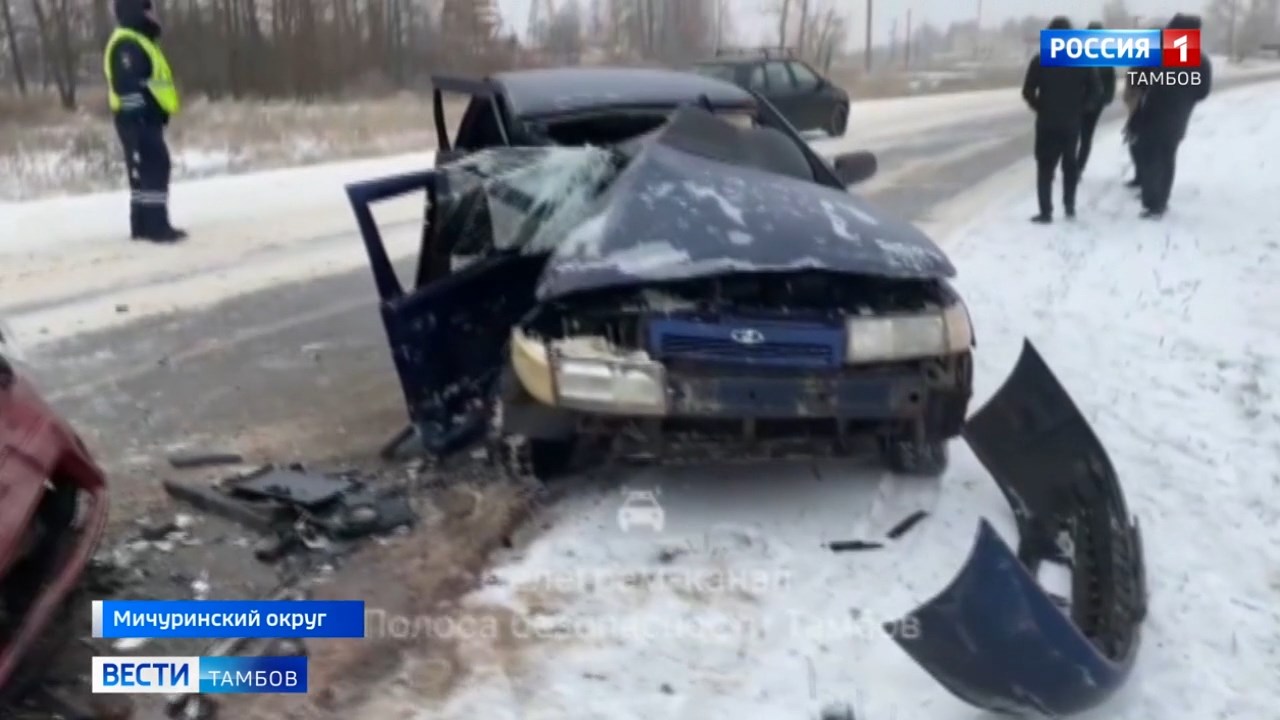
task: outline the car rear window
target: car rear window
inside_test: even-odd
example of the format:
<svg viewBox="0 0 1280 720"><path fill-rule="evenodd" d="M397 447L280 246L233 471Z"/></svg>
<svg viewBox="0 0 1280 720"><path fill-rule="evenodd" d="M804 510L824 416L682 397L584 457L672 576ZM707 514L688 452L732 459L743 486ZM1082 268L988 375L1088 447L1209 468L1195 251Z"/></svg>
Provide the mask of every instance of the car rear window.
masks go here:
<svg viewBox="0 0 1280 720"><path fill-rule="evenodd" d="M695 66L694 71L699 74L730 82L733 82L735 78L735 69L733 65L719 64L702 64Z"/></svg>

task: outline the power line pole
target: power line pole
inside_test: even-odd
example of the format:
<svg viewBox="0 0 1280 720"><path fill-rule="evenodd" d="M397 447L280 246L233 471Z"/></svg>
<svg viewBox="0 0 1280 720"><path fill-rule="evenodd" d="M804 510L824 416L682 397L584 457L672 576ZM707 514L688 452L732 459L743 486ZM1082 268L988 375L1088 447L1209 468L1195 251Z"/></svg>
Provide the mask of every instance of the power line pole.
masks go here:
<svg viewBox="0 0 1280 720"><path fill-rule="evenodd" d="M872 30L873 14L873 0L866 0L866 16L865 39L865 69L867 73L871 72L873 64L873 53L872 42L873 34Z"/></svg>
<svg viewBox="0 0 1280 720"><path fill-rule="evenodd" d="M1230 0L1230 10L1228 36L1228 42L1229 62L1235 63L1237 59L1236 41L1237 19L1237 11L1239 0Z"/></svg>
<svg viewBox="0 0 1280 720"><path fill-rule="evenodd" d="M904 70L909 70L911 60L912 42L912 10L909 8L907 12L906 25L906 29L904 41Z"/></svg>
<svg viewBox="0 0 1280 720"><path fill-rule="evenodd" d="M897 39L898 21L895 17L891 25L891 30L889 46L889 60L891 66L897 58Z"/></svg>
<svg viewBox="0 0 1280 720"><path fill-rule="evenodd" d="M975 22L974 46L973 46L975 58L980 57L981 53L981 32L982 22L983 0L977 0L977 6Z"/></svg>

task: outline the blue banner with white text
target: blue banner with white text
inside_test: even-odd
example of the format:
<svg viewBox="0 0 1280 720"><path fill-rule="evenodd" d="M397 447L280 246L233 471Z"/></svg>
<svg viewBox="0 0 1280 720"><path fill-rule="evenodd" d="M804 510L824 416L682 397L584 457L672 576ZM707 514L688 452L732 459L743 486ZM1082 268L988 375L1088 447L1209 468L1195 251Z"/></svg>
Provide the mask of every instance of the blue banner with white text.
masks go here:
<svg viewBox="0 0 1280 720"><path fill-rule="evenodd" d="M363 601L330 600L298 601L266 601L238 600L218 601L109 600L92 602L93 638L140 638L151 639L174 638L207 639L234 638L361 638L365 636L365 606Z"/></svg>

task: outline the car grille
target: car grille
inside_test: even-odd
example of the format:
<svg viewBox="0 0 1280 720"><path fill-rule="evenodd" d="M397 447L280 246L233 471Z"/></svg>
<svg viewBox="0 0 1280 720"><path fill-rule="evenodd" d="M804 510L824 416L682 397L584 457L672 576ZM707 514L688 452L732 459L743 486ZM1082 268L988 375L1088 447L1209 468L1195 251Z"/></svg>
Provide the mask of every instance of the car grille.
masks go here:
<svg viewBox="0 0 1280 720"><path fill-rule="evenodd" d="M708 323L680 320L655 320L650 323L650 349L660 360L682 359L745 364L802 367L835 367L842 363L845 342L843 330L823 325L809 324L754 323L749 321L727 321L719 323ZM735 340L735 334L740 336L743 331L753 331L757 341L746 343Z"/></svg>

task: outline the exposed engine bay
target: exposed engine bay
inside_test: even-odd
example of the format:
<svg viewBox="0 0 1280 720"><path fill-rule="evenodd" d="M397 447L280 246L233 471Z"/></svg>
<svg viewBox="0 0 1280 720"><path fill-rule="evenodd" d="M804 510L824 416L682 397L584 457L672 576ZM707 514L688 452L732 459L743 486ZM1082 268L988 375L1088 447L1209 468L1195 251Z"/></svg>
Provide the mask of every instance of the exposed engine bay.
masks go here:
<svg viewBox="0 0 1280 720"><path fill-rule="evenodd" d="M636 349L643 347L643 319L656 315L673 315L716 323L722 317L840 323L847 317L938 311L955 303L959 298L949 286L934 280L906 280L815 271L740 274L655 285L614 288L556 299L539 305L520 324L531 335L550 340L581 336L601 337L617 348Z"/></svg>

